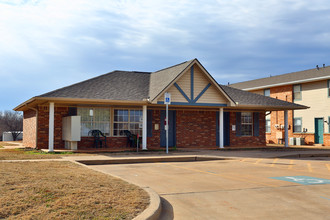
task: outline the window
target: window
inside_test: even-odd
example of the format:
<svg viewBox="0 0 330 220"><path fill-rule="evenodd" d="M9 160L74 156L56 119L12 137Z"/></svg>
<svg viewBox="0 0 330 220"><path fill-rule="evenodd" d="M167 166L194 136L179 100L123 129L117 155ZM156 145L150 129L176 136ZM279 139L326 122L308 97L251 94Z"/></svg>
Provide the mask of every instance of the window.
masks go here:
<svg viewBox="0 0 330 220"><path fill-rule="evenodd" d="M78 108L77 115L81 116L81 136L88 136L88 132L91 130L96 129L102 131L105 135L109 136L110 134L110 109L104 108Z"/></svg>
<svg viewBox="0 0 330 220"><path fill-rule="evenodd" d="M302 132L302 118L294 118L294 125L293 132Z"/></svg>
<svg viewBox="0 0 330 220"><path fill-rule="evenodd" d="M264 96L266 96L270 97L270 89L264 89Z"/></svg>
<svg viewBox="0 0 330 220"><path fill-rule="evenodd" d="M302 100L301 87L300 83L299 85L294 85L293 88L293 97L294 101L297 101Z"/></svg>
<svg viewBox="0 0 330 220"><path fill-rule="evenodd" d="M271 133L271 120L270 119L266 119L266 133Z"/></svg>
<svg viewBox="0 0 330 220"><path fill-rule="evenodd" d="M252 112L242 112L241 115L241 135L244 136L252 136L253 132L253 116Z"/></svg>
<svg viewBox="0 0 330 220"><path fill-rule="evenodd" d="M142 110L138 110L120 109L115 109L114 112L114 136L122 136L124 135L122 131L127 130L128 130L133 134L137 134L142 135Z"/></svg>

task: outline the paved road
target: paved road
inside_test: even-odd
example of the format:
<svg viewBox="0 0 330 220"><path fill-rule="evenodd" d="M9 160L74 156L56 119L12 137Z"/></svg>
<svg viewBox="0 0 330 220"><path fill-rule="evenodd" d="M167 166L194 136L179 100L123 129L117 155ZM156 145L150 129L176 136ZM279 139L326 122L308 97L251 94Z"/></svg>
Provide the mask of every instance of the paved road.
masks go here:
<svg viewBox="0 0 330 220"><path fill-rule="evenodd" d="M288 159L238 158L240 159L202 162L180 162L110 165L95 165L90 167L104 171L139 185L151 187L161 196L164 210L161 219L291 219L330 219L330 158L317 158L320 160L306 160Z"/></svg>

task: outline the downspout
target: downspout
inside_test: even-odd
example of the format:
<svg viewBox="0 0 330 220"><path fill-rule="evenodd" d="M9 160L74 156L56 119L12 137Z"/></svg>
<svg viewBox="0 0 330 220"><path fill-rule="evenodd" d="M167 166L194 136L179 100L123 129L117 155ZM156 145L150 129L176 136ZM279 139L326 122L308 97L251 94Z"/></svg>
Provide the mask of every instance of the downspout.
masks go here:
<svg viewBox="0 0 330 220"><path fill-rule="evenodd" d="M38 109L36 108L31 107L26 104L24 105L29 109L34 110L36 113L36 136L35 145L36 143L35 148L35 149L39 149L37 148L38 138Z"/></svg>

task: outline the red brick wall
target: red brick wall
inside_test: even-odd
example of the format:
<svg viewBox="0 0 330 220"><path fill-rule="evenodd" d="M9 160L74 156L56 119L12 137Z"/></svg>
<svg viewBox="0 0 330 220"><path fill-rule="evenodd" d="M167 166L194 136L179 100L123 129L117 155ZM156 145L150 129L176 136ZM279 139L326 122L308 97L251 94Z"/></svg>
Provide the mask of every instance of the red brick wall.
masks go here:
<svg viewBox="0 0 330 220"><path fill-rule="evenodd" d="M35 148L36 146L36 111L32 110L28 110L23 112L23 145L26 147Z"/></svg>
<svg viewBox="0 0 330 220"><path fill-rule="evenodd" d="M293 135L291 136L298 138L305 138L305 144L309 145L313 145L315 142L315 138L314 133L306 133L308 134L300 133L293 133Z"/></svg>
<svg viewBox="0 0 330 220"><path fill-rule="evenodd" d="M177 147L201 147L199 148L208 147L216 147L216 111L189 110L176 110L176 143ZM265 145L265 126L264 113L260 113L259 124L260 131L258 137L237 137L235 132L230 131L230 146L256 146ZM48 106L39 106L38 111L38 148L48 149L48 140L49 108ZM62 141L62 118L68 115L68 107L61 107L55 106L54 149L64 148L64 141ZM160 125L160 110L153 110L152 123L152 137L148 137L147 146L148 149L157 148L160 146L160 134L161 130ZM111 148L120 147L126 147L126 137L107 137L107 146ZM78 144L78 148L89 148L93 147L93 137L82 137L81 141ZM233 112L230 113L230 125L236 125L236 114ZM159 124L159 129L155 131L155 124Z"/></svg>
<svg viewBox="0 0 330 220"><path fill-rule="evenodd" d="M160 131L161 133L160 118L161 110L153 110L152 117L152 137L148 137L147 140L147 149L156 148L160 147ZM159 128L158 130L155 130L155 124L158 124Z"/></svg>
<svg viewBox="0 0 330 220"><path fill-rule="evenodd" d="M236 112L230 112L230 146L233 147L238 146L242 147L249 146L247 147L260 146L264 146L266 145L265 132L265 113L260 111L259 116L259 136L236 136L236 130L232 132L232 125L236 125Z"/></svg>
<svg viewBox="0 0 330 220"><path fill-rule="evenodd" d="M330 146L330 133L324 133L323 136L324 144L322 145L326 146Z"/></svg>
<svg viewBox="0 0 330 220"><path fill-rule="evenodd" d="M49 121L49 106L39 106L38 109L38 142L37 147L40 149L48 149L48 143ZM68 115L68 107L56 107L55 105L54 114L54 149L64 148L64 142L62 139L62 118Z"/></svg>
<svg viewBox="0 0 330 220"><path fill-rule="evenodd" d="M283 132L283 129L281 129L281 125L285 126L284 125L284 111L273 111L271 114L271 133L267 133L266 136L266 142L271 144L278 143L278 141L276 138L276 133L279 132ZM287 86L282 86L271 88L270 89L270 97L275 98L286 101L291 102L293 101L292 86L293 85L285 85ZM291 137L293 136L293 126L292 128L293 122L293 111L289 109L288 114L288 123L289 127L288 132L288 136ZM275 124L279 125L278 129L277 127L276 129Z"/></svg>
<svg viewBox="0 0 330 220"><path fill-rule="evenodd" d="M121 148L126 147L127 139L126 137L107 137L106 143L107 141L107 147L110 148ZM94 148L94 138L92 137L83 137L82 136L81 141L78 142L78 149ZM102 139L103 141L103 138Z"/></svg>
<svg viewBox="0 0 330 220"><path fill-rule="evenodd" d="M216 147L216 112L212 111L198 111L176 110L176 143L177 147Z"/></svg>

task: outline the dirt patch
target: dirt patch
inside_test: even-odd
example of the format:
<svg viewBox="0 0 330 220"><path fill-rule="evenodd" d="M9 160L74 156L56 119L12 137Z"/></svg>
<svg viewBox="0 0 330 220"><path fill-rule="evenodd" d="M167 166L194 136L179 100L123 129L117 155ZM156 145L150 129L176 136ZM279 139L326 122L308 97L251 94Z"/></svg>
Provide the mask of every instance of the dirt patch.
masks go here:
<svg viewBox="0 0 330 220"><path fill-rule="evenodd" d="M133 185L127 183L119 179L81 167L75 164L68 162L0 162L0 190L1 194L0 201L0 219L6 218L11 219L132 219L145 209L148 205L149 201L149 197L145 191Z"/></svg>

